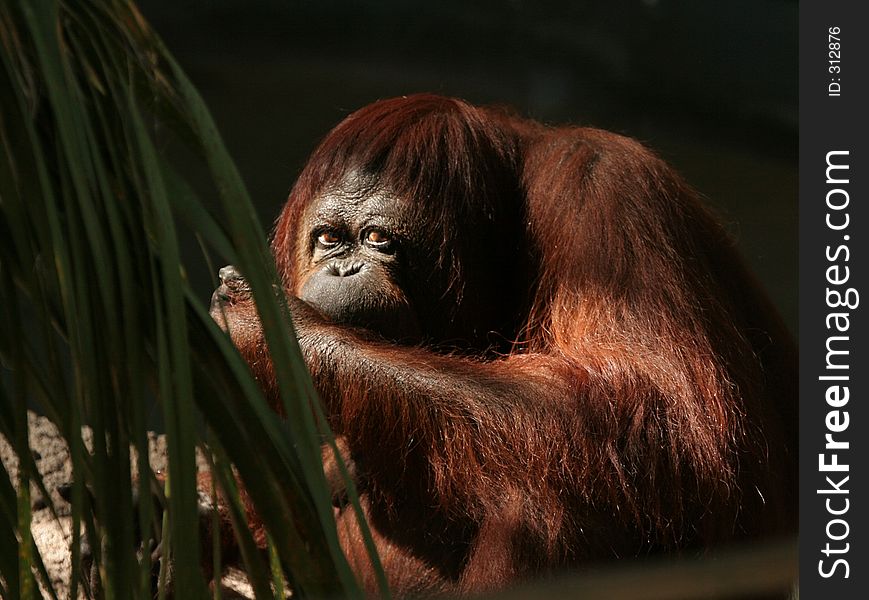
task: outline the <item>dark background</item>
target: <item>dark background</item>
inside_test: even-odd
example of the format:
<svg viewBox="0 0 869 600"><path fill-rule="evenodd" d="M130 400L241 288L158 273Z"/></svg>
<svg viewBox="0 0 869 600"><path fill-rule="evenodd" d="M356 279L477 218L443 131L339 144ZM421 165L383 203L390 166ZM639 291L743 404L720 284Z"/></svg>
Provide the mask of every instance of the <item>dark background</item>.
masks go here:
<svg viewBox="0 0 869 600"><path fill-rule="evenodd" d="M619 0L604 2L557 0L468 1L444 0L430 2L321 0L315 1L146 0L138 4L205 97L248 186L262 221L269 227L308 154L331 127L355 109L380 98L425 91L458 96L475 103L509 104L521 113L545 122L593 125L636 137L659 152L717 209L795 333L797 329L797 2L781 0ZM204 274L190 274L206 298L212 281Z"/></svg>

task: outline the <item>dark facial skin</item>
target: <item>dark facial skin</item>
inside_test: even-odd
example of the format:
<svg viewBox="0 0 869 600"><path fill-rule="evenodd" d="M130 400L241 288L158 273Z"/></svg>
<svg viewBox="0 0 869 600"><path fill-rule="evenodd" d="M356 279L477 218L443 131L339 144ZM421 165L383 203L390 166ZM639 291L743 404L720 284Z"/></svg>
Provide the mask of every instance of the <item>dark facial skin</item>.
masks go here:
<svg viewBox="0 0 869 600"><path fill-rule="evenodd" d="M302 248L303 258L307 263L300 279L300 288L296 291L299 298L314 307L331 322L366 328L392 341L413 342L420 339L420 328L413 302L401 285L403 272L407 269L408 252L414 241L414 234L405 225L399 200L382 193L352 193L338 191L326 194L309 208L303 221L306 246Z"/></svg>
<svg viewBox="0 0 869 600"><path fill-rule="evenodd" d="M305 267L301 272L297 289L287 291L298 334L308 321L360 327L392 342L417 343L422 335L414 304L401 284L416 233L406 226L406 209L395 198L383 193L334 191L325 194L305 212L303 232L305 244L300 250ZM234 321L250 321L255 318L249 285L234 265L221 268L219 275L221 283L212 296L210 313L226 329L224 319L229 320L231 330Z"/></svg>

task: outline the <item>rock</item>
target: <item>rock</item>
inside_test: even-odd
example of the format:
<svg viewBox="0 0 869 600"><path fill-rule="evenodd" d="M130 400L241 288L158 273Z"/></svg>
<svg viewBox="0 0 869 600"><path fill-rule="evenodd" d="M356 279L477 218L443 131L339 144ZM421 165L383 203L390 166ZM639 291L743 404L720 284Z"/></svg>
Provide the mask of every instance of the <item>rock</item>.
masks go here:
<svg viewBox="0 0 869 600"><path fill-rule="evenodd" d="M32 517L31 531L50 577L51 583L60 598L68 597L71 569L70 545L72 540L70 506L61 496L59 489L72 480L72 469L69 451L66 442L55 425L48 418L29 412L28 419L30 452L59 517L55 520L50 513L48 499L44 498L35 484L31 481ZM230 569L220 583L224 598L253 598L252 591L242 571ZM149 432L149 462L153 471L167 469L167 450L165 436ZM10 443L0 434L0 458L14 486L18 485L19 459ZM82 428L82 435L86 448L92 448L92 432L87 428ZM207 468L207 462L197 449L197 465L200 470ZM131 458L134 475L136 471L135 452ZM80 588L78 597L86 600L84 593Z"/></svg>

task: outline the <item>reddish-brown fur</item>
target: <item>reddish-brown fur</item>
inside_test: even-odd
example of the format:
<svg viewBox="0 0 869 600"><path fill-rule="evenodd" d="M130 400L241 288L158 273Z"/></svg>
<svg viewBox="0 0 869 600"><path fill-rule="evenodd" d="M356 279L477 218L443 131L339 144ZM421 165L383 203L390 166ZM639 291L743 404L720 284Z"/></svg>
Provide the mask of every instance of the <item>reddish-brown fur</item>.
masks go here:
<svg viewBox="0 0 869 600"><path fill-rule="evenodd" d="M415 220L426 225L433 264L407 285L431 290L432 302L421 309L442 335L425 335L417 345L396 344L357 328L330 323L298 301L291 303L301 346L334 428L356 466L364 503L390 583L399 594L444 590L468 592L500 587L520 579L604 560L666 552L699 551L718 543L795 531L796 350L783 324L738 257L733 244L692 191L667 165L637 142L608 132L580 127L553 128L457 100L423 95L375 103L350 116L330 133L304 169L277 224L272 248L289 295L297 297L310 271L302 222L306 210L318 197L359 172L410 205ZM234 339L267 388L274 378L255 319L240 320ZM366 588L376 589L351 511L336 510L342 543Z"/></svg>

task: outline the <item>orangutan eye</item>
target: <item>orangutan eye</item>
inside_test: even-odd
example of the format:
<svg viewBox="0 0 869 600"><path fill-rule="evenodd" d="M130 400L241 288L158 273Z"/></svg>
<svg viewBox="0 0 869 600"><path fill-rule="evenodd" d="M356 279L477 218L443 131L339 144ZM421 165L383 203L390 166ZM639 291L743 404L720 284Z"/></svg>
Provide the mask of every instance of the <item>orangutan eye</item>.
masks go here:
<svg viewBox="0 0 869 600"><path fill-rule="evenodd" d="M391 238L388 233L380 229L371 229L366 234L365 239L368 244L377 247L382 247L387 245L391 242Z"/></svg>
<svg viewBox="0 0 869 600"><path fill-rule="evenodd" d="M316 241L321 245L325 247L332 247L336 245L341 241L341 238L336 231L327 230L320 233Z"/></svg>

